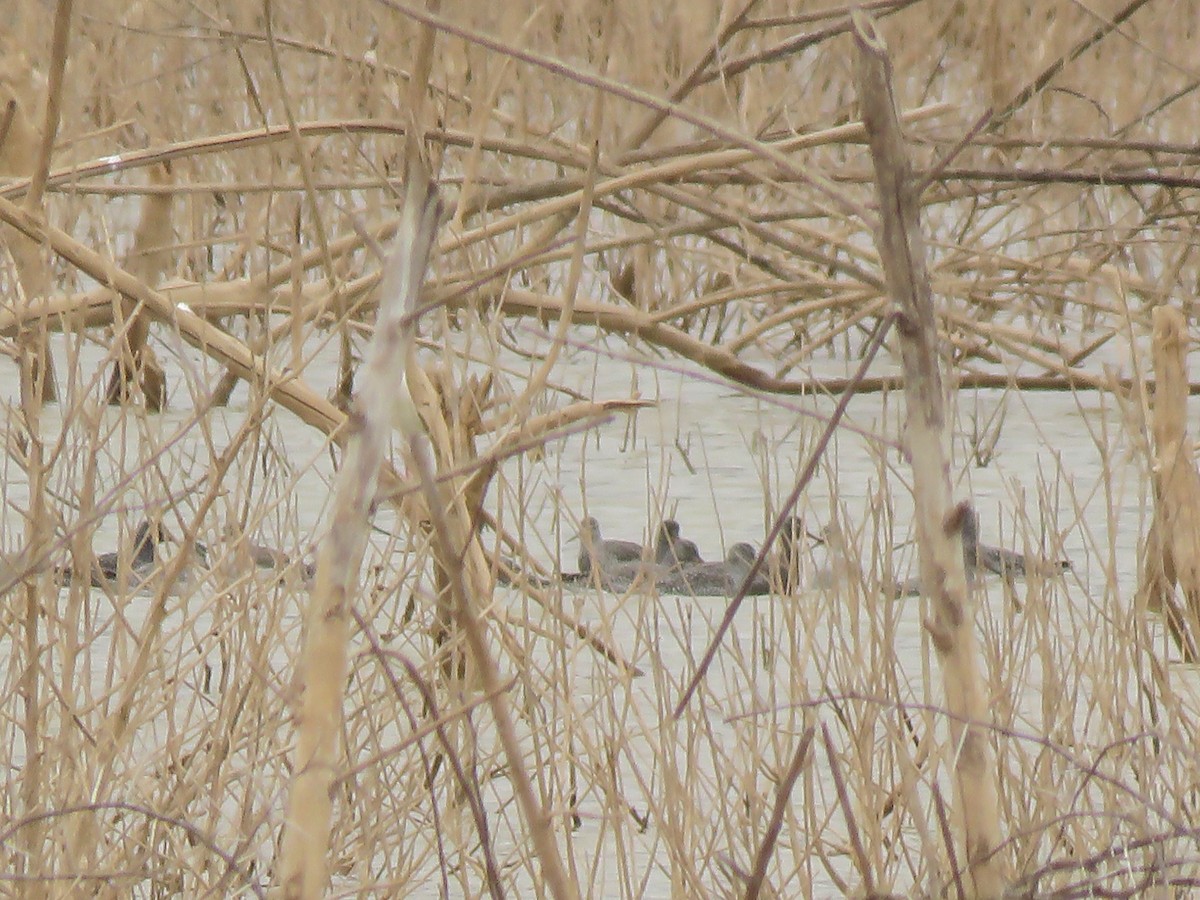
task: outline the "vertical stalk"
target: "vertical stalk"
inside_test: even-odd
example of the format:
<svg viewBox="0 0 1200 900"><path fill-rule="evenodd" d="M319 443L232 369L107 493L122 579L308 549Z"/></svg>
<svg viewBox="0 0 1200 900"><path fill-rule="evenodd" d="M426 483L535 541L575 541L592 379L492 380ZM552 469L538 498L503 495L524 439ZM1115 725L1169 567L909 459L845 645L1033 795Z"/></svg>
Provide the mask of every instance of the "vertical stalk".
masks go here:
<svg viewBox="0 0 1200 900"><path fill-rule="evenodd" d="M306 634L299 672L301 688L292 784L278 869L284 897L311 898L321 896L327 887L332 813L331 791L338 766L337 740L342 726L344 690L348 669L349 609L357 589L359 569L367 541L370 514L394 419L395 400L406 375L403 318L422 282L437 223L438 199L425 178L410 178L393 261L382 286L376 329L365 365L361 391L345 427L351 432L336 486L333 525L321 546L315 584L306 618Z"/></svg>
<svg viewBox="0 0 1200 900"><path fill-rule="evenodd" d="M20 685L20 693L23 705L23 724L25 763L21 777L21 807L24 815L32 819L44 794L43 773L43 734L41 724L39 623L42 613L41 595L50 589L48 572L24 579L23 643L24 665ZM26 528L27 551L29 558L41 558L50 527L45 508L46 478L43 448L40 431L42 396L36 385L44 371L36 365L36 355L23 352L20 356L20 386L23 427L26 448L25 465L29 487L29 512ZM42 856L44 828L34 821L18 833L22 852L14 854L23 873L24 860L36 863Z"/></svg>
<svg viewBox="0 0 1200 900"><path fill-rule="evenodd" d="M988 705L970 612L959 528L967 508L952 509L946 410L938 352L937 324L919 220L919 199L898 118L886 45L869 16L857 10L853 15L860 103L874 166L881 223L875 234L889 292L899 311L897 321L905 379L907 449L911 459L921 575L933 611L925 623L942 668L951 742L954 748L954 797L964 840L968 891L974 897L999 897L1004 889L1000 861L995 854L1000 834L996 771L988 733Z"/></svg>
<svg viewBox="0 0 1200 900"><path fill-rule="evenodd" d="M26 444L26 469L29 486L29 508L26 529L27 551L31 558L41 558L51 536L51 524L46 508L46 486L45 455L41 437L41 416L43 403L56 398L46 319L42 317L36 335L22 329L19 360L20 396ZM21 782L21 805L24 814L32 818L40 801L46 800L43 771L45 751L41 716L39 622L42 612L42 596L50 592L50 574L45 572L25 580L23 630L25 659L20 688L24 707L25 764ZM40 212L60 113L65 62L68 49L72 0L58 0L52 40L50 71L40 149L32 167L31 186L25 202L27 210ZM12 243L26 303L34 297L48 298L51 279L40 244L21 235ZM35 862L41 859L45 830L39 823L23 829L21 858Z"/></svg>
<svg viewBox="0 0 1200 900"><path fill-rule="evenodd" d="M1186 319L1178 309L1160 305L1153 310L1153 355L1155 382L1153 410L1155 513L1150 538L1147 542L1147 572L1163 573L1164 582L1157 592L1169 630L1186 660L1195 661L1200 635L1200 476L1193 460L1192 443L1187 430L1187 399L1189 388L1186 367L1186 356L1189 339ZM1180 586L1184 601L1182 606L1174 599L1173 588Z"/></svg>

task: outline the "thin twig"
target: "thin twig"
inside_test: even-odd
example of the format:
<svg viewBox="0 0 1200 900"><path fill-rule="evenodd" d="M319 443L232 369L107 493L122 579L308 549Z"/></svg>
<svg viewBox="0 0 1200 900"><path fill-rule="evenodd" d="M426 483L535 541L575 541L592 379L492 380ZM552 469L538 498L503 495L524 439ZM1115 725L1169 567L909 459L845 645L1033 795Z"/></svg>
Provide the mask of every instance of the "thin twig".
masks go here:
<svg viewBox="0 0 1200 900"><path fill-rule="evenodd" d="M801 736L791 763L784 778L777 787L775 802L769 822L755 857L754 867L748 879L744 896L745 900L755 900L759 897L766 879L766 871L782 828L782 822L791 801L791 795L796 781L802 771L815 734L815 726L808 726Z"/></svg>
<svg viewBox="0 0 1200 900"><path fill-rule="evenodd" d="M793 507L815 474L820 461L857 388L857 383L864 377L894 320L894 314L889 314L880 323L868 345L858 368L843 391L827 424L789 496L785 501L757 556L725 613L697 668L674 709L673 716L677 719L681 717L685 708L707 672L723 639L746 597L750 586L765 564L768 553L782 531Z"/></svg>

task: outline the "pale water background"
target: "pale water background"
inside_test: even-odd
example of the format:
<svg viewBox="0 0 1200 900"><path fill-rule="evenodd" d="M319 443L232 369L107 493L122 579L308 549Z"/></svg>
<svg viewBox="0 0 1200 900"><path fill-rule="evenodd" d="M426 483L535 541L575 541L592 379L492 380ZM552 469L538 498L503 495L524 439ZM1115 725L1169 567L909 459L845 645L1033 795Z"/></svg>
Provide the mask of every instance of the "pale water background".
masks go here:
<svg viewBox="0 0 1200 900"><path fill-rule="evenodd" d="M551 569L574 570L577 545L567 542L582 515L595 515L608 536L647 540L662 516L676 517L707 558L717 559L736 540L760 543L772 514L789 492L835 400L754 396L706 373L641 357L636 366L625 343L580 329L550 379L596 399L642 397L658 404L550 444L541 459L510 462L503 474L528 486L526 536L534 556ZM1110 606L1129 607L1137 581L1137 541L1144 532L1148 488L1139 434L1132 441L1118 401L1101 393L963 391L954 421L954 480L956 497L972 499L980 513L984 541L1022 549L1053 548L1055 526L1075 570L1067 574L1066 632L1086 643ZM853 533L869 521L872 499L883 494L892 506L899 575L914 569L907 465L897 447L904 398L898 393L858 395L798 509L815 531L835 513ZM637 679L632 692L643 701L642 718L653 724L678 699L677 686L691 671L726 606L720 599L661 600L660 613L678 625L661 633L655 657L669 677ZM302 544L320 537L328 512L332 467L323 437L280 408L270 419L291 466L301 475L280 520L305 537ZM189 347L172 360L169 340L163 354L172 377L170 412L120 423L119 411L105 412L119 434L100 460L103 480L114 483L122 460L135 458L144 433L161 440L186 426L192 413L188 384L212 383L219 370ZM914 696L936 704L942 695L938 677L925 684L923 660L933 657L920 625L921 603L915 600L898 605L894 649ZM593 616L611 621L615 643L641 666L649 659L639 648L638 611L614 609L615 598L586 594L571 601L585 623ZM680 896L653 826L638 840L638 873L646 872L645 897ZM993 460L985 467L973 465L969 447L973 416L985 424L1001 405L1007 409ZM251 398L243 384L227 408L214 410L209 419L216 448L242 424ZM580 859L605 858L605 850L580 851L607 834L585 796L580 808L583 824L570 838ZM7 551L19 545L22 524L13 507L24 503L24 485L10 464L3 532ZM193 428L169 446L183 482L194 462L210 458L202 439ZM753 599L744 606L732 632L745 638L773 622L772 599ZM981 598L981 622L1011 614L1003 586L994 578ZM306 371L306 380L320 392L334 384L335 361L326 349ZM1031 665L1017 707L1042 708L1039 668ZM97 531L97 550L117 545L117 517L108 516ZM4 359L0 375L10 402L17 401L16 370ZM817 870L811 873L813 896L836 896L836 888ZM85 347L82 371L101 371L103 348ZM845 376L853 366L830 360L813 372L820 376ZM581 653L579 691L586 696L589 672L600 662ZM597 897L615 891L615 871L591 883ZM56 406L47 407L43 430L53 436L61 429ZM514 355L500 362L518 374L538 365ZM137 521L140 497L125 502L127 528ZM146 612L144 601L126 611L134 630ZM753 697L732 700L730 714L753 708ZM895 371L895 362L883 356L871 374ZM394 517L385 510L376 519L383 529L395 529ZM713 882L712 894L725 893L728 884ZM831 639L818 633L806 638L817 643ZM106 663L99 653L93 663L102 670ZM496 833L501 857L506 838ZM1106 576L1115 563L1116 583ZM498 491L488 496L495 511Z"/></svg>

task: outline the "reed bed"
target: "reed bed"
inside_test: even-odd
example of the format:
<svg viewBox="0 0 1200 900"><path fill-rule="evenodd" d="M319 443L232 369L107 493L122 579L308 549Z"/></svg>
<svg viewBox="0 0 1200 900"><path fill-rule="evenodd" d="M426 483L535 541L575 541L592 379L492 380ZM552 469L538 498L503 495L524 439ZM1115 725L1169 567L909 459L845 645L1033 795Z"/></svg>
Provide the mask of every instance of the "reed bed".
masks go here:
<svg viewBox="0 0 1200 900"><path fill-rule="evenodd" d="M850 9L834 4L407 4L398 0L134 5L101 0L82 7L0 3L13 26L0 43L0 345L4 392L0 590L0 741L5 764L0 886L19 896L261 896L286 884L290 896L995 896L1179 896L1198 883L1196 605L1184 514L1164 500L1164 458L1195 484L1184 397L1197 386L1174 380L1169 427L1155 420L1153 326L1171 306L1183 372L1199 268L1192 246L1197 202L1193 4L865 2L885 40L935 301L931 332L943 375L950 501L973 500L989 541L1073 567L968 586L962 597L980 694L970 709L948 701L931 601L883 599L932 539L907 447L903 320L897 326L877 234L876 171L860 116ZM832 584L741 601L567 589L555 575L576 569L571 538L589 513L614 535L647 541L667 516L694 523L709 556L740 539L770 544L787 514L844 536L844 551L806 545L804 567L836 569ZM430 263L405 331L409 361L388 371L403 406L373 487L344 507L334 499L366 419L358 398L406 190L425 166L443 203ZM95 553L128 545L143 518L166 529L157 572L145 587L87 584ZM962 781L961 732L982 743L973 782ZM324 672L325 732L313 738L311 685ZM971 839L985 793L995 841ZM336 654L312 649L313 634L335 624Z"/></svg>

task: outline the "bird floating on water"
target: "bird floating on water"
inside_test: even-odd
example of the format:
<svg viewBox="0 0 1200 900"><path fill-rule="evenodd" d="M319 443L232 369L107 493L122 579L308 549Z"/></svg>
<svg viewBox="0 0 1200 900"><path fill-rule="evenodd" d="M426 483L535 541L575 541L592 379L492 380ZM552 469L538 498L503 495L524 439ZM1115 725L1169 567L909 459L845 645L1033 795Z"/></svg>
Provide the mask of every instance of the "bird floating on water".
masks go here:
<svg viewBox="0 0 1200 900"><path fill-rule="evenodd" d="M979 540L979 528L978 515L973 508L968 508L962 523L964 562L968 569L983 570L1009 579L1023 577L1033 573L1049 576L1073 569L1070 560L1028 559L1025 555L1015 551L983 544Z"/></svg>
<svg viewBox="0 0 1200 900"><path fill-rule="evenodd" d="M599 522L593 517L589 516L581 520L578 538L581 546L578 558L579 572L584 575L590 574L594 567L604 571L619 565L635 562L640 562L643 556L642 545L626 540L602 538Z"/></svg>
<svg viewBox="0 0 1200 900"><path fill-rule="evenodd" d="M655 562L662 566L685 566L704 562L695 542L681 537L681 528L677 520L667 519L662 522L658 530L655 545Z"/></svg>
<svg viewBox="0 0 1200 900"><path fill-rule="evenodd" d="M673 567L656 580L656 588L661 593L688 596L732 596L740 591L757 556L756 548L747 543L737 543L731 547L724 562L694 562ZM770 584L761 570L746 589L746 595L762 595L770 593Z"/></svg>
<svg viewBox="0 0 1200 900"><path fill-rule="evenodd" d="M101 554L93 561L88 579L91 586L127 591L148 587L155 574L161 574L162 565L157 553L157 547L168 539L165 530L159 522L144 520L137 526L132 546L132 552L114 551ZM63 567L57 570L61 584L69 584L73 579L73 570L69 567ZM171 588L177 590L184 579ZM203 563L203 556L198 552L197 557Z"/></svg>
<svg viewBox="0 0 1200 900"><path fill-rule="evenodd" d="M968 506L960 524L964 566L968 584L974 584L983 574L998 574L1009 582L1036 573L1045 578L1072 569L1072 563L1068 560L1031 559L1016 551L984 544L979 539L979 522L978 515L974 508ZM895 584L894 597L913 596L923 592L919 578L910 578Z"/></svg>

